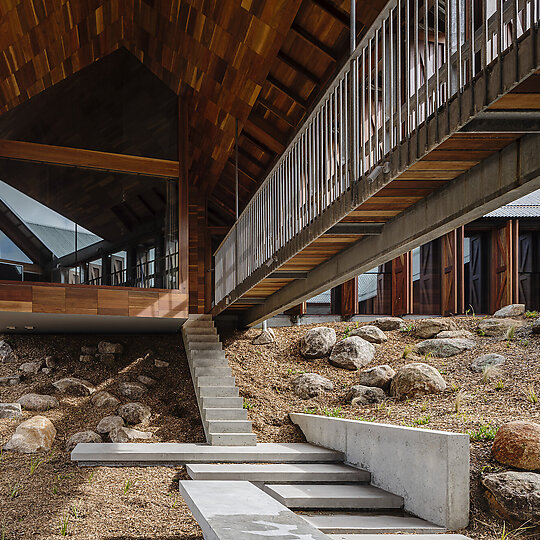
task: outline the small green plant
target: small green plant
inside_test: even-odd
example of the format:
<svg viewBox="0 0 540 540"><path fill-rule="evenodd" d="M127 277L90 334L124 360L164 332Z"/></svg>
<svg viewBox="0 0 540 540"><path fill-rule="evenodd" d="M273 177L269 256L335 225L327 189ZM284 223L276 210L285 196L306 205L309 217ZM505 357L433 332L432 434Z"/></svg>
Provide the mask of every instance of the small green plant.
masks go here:
<svg viewBox="0 0 540 540"><path fill-rule="evenodd" d="M406 345L404 349L402 354L402 358L405 359L411 354L413 350L413 346L411 345Z"/></svg>
<svg viewBox="0 0 540 540"><path fill-rule="evenodd" d="M516 327L515 326L511 326L508 330L507 335L507 341L510 342L514 340L515 338Z"/></svg>
<svg viewBox="0 0 540 540"><path fill-rule="evenodd" d="M475 430L469 432L469 435L472 441L490 441L494 439L498 429L490 424L483 424Z"/></svg>
<svg viewBox="0 0 540 540"><path fill-rule="evenodd" d="M470 314L474 320L475 318L476 320L476 314L474 309L472 305L469 305L469 307L466 311L465 314L468 315Z"/></svg>
<svg viewBox="0 0 540 540"><path fill-rule="evenodd" d="M526 339L522 339L521 341L520 339L520 345L524 347L528 347L529 343L530 342Z"/></svg>
<svg viewBox="0 0 540 540"><path fill-rule="evenodd" d="M244 409L249 410L253 409L254 405L246 400L244 398L243 407Z"/></svg>
<svg viewBox="0 0 540 540"><path fill-rule="evenodd" d="M539 314L538 313L535 309L534 311L526 311L524 315L526 317L524 318L534 319L538 318Z"/></svg>
<svg viewBox="0 0 540 540"><path fill-rule="evenodd" d="M495 386L495 390L500 391L504 389L504 384L503 380L498 380Z"/></svg>
<svg viewBox="0 0 540 540"><path fill-rule="evenodd" d="M95 471L92 471L89 476L88 479L88 483L92 483L94 478Z"/></svg>
<svg viewBox="0 0 540 540"><path fill-rule="evenodd" d="M134 486L135 484L135 482L129 479L125 482L123 490L125 496Z"/></svg>
<svg viewBox="0 0 540 540"><path fill-rule="evenodd" d="M33 475L37 469L45 460L45 458L41 458L37 457L35 458L31 458L30 463L30 475Z"/></svg>
<svg viewBox="0 0 540 540"><path fill-rule="evenodd" d="M313 409L305 408L304 410L304 414L314 414L314 415L318 414L318 410L317 408Z"/></svg>
<svg viewBox="0 0 540 540"><path fill-rule="evenodd" d="M456 394L454 404L454 410L456 414L460 412L462 406L465 400L465 395L462 391L458 391Z"/></svg>
<svg viewBox="0 0 540 540"><path fill-rule="evenodd" d="M527 399L530 403L535 404L539 403L538 402L538 397L535 390L534 386L530 383L527 387L526 392Z"/></svg>
<svg viewBox="0 0 540 540"><path fill-rule="evenodd" d="M426 362L431 358L433 357L433 353L430 351L428 352L424 355L424 361Z"/></svg>
<svg viewBox="0 0 540 540"><path fill-rule="evenodd" d="M342 407L338 407L331 409L324 407L322 410L321 414L328 417L341 418L342 416ZM354 401L353 399L353 403L354 405Z"/></svg>
<svg viewBox="0 0 540 540"><path fill-rule="evenodd" d="M492 365L486 365L482 370L482 377L481 379L483 384L486 384L491 380L495 378L500 375L500 371L499 370L496 366Z"/></svg>
<svg viewBox="0 0 540 540"><path fill-rule="evenodd" d="M411 323L401 327L400 330L401 332L406 333L411 333L414 328L414 323L411 322Z"/></svg>
<svg viewBox="0 0 540 540"><path fill-rule="evenodd" d="M421 412L426 412L428 407L428 406L427 402L424 401L421 406Z"/></svg>
<svg viewBox="0 0 540 540"><path fill-rule="evenodd" d="M78 519L80 515L80 511L79 507L75 504L71 506L71 512L74 518L77 519Z"/></svg>
<svg viewBox="0 0 540 540"><path fill-rule="evenodd" d="M343 339L347 339L346 338L350 337L351 331L351 329L348 325L345 329L342 340Z"/></svg>
<svg viewBox="0 0 540 540"><path fill-rule="evenodd" d="M303 370L296 370L291 368L287 370L287 374L290 375L304 374L306 372Z"/></svg>
<svg viewBox="0 0 540 540"><path fill-rule="evenodd" d="M69 515L66 514L60 517L60 525L59 523L60 532L61 536L66 536L68 535Z"/></svg>
<svg viewBox="0 0 540 540"><path fill-rule="evenodd" d="M486 334L484 330L480 328L477 328L476 330L477 334L481 336L485 336Z"/></svg>
<svg viewBox="0 0 540 540"><path fill-rule="evenodd" d="M52 493L53 491L53 495L54 495L58 494L58 490L56 486L53 486Z"/></svg>
<svg viewBox="0 0 540 540"><path fill-rule="evenodd" d="M10 489L9 495L11 499L13 499L19 496L21 487L20 484L14 484Z"/></svg>
<svg viewBox="0 0 540 540"><path fill-rule="evenodd" d="M452 392L458 392L460 389L459 385L455 384L456 383L451 383L451 388Z"/></svg>
<svg viewBox="0 0 540 540"><path fill-rule="evenodd" d="M431 416L429 415L427 415L420 418L413 420L413 425L419 426L420 425L425 425L429 424Z"/></svg>
<svg viewBox="0 0 540 540"><path fill-rule="evenodd" d="M5 521L3 521L2 524L0 531L0 540L6 540L6 530Z"/></svg>
<svg viewBox="0 0 540 540"><path fill-rule="evenodd" d="M357 417L357 420L367 422L374 422L377 420L374 418L369 418L361 417Z"/></svg>

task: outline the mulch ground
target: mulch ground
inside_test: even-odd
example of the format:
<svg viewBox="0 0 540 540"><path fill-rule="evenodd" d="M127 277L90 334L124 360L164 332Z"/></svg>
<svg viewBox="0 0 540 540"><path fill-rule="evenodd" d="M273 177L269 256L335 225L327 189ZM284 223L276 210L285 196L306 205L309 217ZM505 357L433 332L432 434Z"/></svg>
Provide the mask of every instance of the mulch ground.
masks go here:
<svg viewBox="0 0 540 540"><path fill-rule="evenodd" d="M507 532L509 525L494 517L487 508L479 480L481 473L506 470L490 458L491 439L495 429L506 422L519 419L540 422L540 404L529 401L529 392L532 387L540 398L540 337L530 334L531 321L524 318L524 332L517 332L513 340L476 336L477 347L460 355L445 359L430 358L412 361L425 361L439 370L449 386L444 393L400 402L390 398L380 405L354 406L343 400L347 389L358 382L358 373L331 366L327 359L306 360L299 354L299 342L304 333L317 324L298 327L275 328L276 340L272 345L254 346L250 341L261 332L255 329L236 333L224 340L227 354L259 442L290 442L303 440L302 433L289 421L289 412L308 412L346 418L473 434L473 438L487 434L488 439L471 440L471 516L469 528L461 532L473 538L484 539L500 539L504 525ZM376 357L368 367L386 363L396 370L411 361L411 357L403 358L404 352L421 340L414 337L412 332L393 331L388 333L388 342L376 346ZM305 372L320 374L334 382L334 391L306 400L301 399L290 390L293 377ZM472 372L469 367L472 360L479 355L492 352L504 355L507 362L485 382L481 374ZM479 319L474 317L453 318L459 328L475 332ZM329 323L323 325L335 328L339 340L355 327L356 323ZM514 532L511 537L526 536L538 538L537 533L526 532Z"/></svg>
<svg viewBox="0 0 540 540"><path fill-rule="evenodd" d="M202 540L202 533L178 492L178 479L184 476L183 468L152 467L132 468L79 468L71 462L64 444L73 433L95 428L101 418L114 413L114 409L96 409L87 397L67 396L57 393L51 383L63 377L72 376L88 380L100 390L106 390L125 402L131 401L118 395L118 384L144 374L159 381L139 400L153 409L149 425L140 428L155 435L147 442L204 442L204 435L181 337L177 335L105 336L105 340L124 344L124 353L114 365L108 366L97 361L87 364L79 362L81 345L95 345L103 338L89 335L39 335L18 336L4 336L20 359L18 364L0 364L0 376L15 372L19 363L43 359L48 354L54 356L59 364L50 375L40 374L26 377L21 384L13 387L0 387L0 402L11 402L30 392L54 395L60 402L60 407L44 412L24 411L23 420L38 414L46 415L57 428L57 436L51 452L45 455L22 455L11 452L2 452L0 462L0 538L4 540L37 538L46 539L64 536L80 539L144 539L148 538ZM21 420L0 419L0 447L7 441ZM151 349L153 357L170 363L168 368L155 368L152 359L141 359Z"/></svg>

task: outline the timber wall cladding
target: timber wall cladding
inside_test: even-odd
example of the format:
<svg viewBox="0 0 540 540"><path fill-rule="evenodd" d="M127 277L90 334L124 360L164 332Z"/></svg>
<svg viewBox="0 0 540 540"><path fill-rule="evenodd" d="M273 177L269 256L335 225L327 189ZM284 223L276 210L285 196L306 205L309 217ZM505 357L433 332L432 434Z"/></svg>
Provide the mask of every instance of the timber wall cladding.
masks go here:
<svg viewBox="0 0 540 540"><path fill-rule="evenodd" d="M272 60L276 55L300 6L300 0L275 0L264 2L234 2L191 0L161 0L150 5L143 0L88 0L84 2L70 0L7 0L0 3L0 113L8 110L121 47L125 47L176 93L188 90L197 114L192 116L190 134L194 150L192 171L196 184L199 177L220 174L228 158L234 139L235 117L244 125L269 71Z"/></svg>
<svg viewBox="0 0 540 540"><path fill-rule="evenodd" d="M139 317L172 318L188 318L188 295L176 291L156 289L129 289L121 288L50 284L21 284L13 282L0 282L0 311L11 312L22 312L45 313L99 315L109 315Z"/></svg>

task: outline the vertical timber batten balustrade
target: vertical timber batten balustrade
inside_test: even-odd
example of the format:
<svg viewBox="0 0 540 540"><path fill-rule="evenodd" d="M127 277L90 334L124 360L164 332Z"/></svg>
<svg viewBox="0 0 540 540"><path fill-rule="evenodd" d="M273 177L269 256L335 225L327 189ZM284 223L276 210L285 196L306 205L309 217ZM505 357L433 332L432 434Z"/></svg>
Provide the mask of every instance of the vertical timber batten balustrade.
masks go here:
<svg viewBox="0 0 540 540"><path fill-rule="evenodd" d="M488 94L498 97L508 91L501 65L500 90L487 89L477 103L475 95L465 104L471 111L462 111L462 96L484 70L489 69L505 55L515 55L517 67L520 39L539 25L540 0L497 0L482 2L480 18L472 0L392 0L382 11L277 162L215 253L215 313L219 312L317 238L373 194L378 178L390 170L394 173L403 170L435 144L440 143L465 123L468 119L488 106ZM414 152L404 146L421 128L433 125L435 117L435 133L425 134L425 141L416 135ZM450 119L450 106L458 102L458 122ZM433 41L429 38L432 14L434 31ZM516 67L516 84L520 73Z"/></svg>

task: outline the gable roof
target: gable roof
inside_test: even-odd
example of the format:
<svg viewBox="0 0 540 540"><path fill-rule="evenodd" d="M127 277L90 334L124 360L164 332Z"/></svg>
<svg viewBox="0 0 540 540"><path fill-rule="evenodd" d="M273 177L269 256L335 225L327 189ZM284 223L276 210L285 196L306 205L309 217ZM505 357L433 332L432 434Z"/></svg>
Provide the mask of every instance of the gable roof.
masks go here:
<svg viewBox="0 0 540 540"><path fill-rule="evenodd" d="M538 190L499 208L489 213L483 217L490 218L540 218L540 190Z"/></svg>

